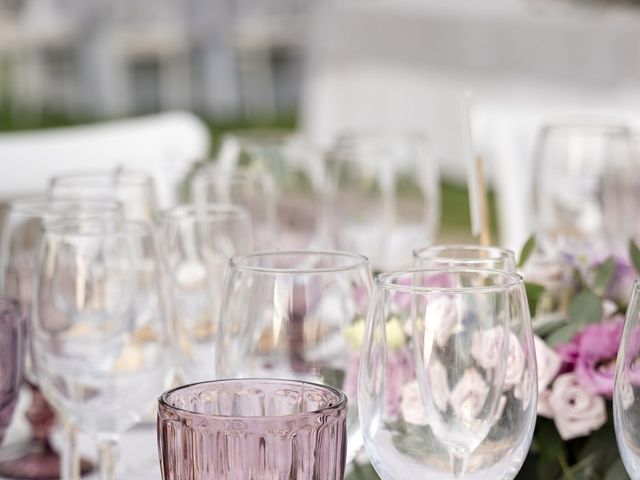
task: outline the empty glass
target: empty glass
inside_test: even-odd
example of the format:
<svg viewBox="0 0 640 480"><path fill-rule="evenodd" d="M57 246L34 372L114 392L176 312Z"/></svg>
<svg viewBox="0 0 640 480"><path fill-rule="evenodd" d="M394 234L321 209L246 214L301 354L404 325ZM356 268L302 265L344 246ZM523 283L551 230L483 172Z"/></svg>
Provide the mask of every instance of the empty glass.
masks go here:
<svg viewBox="0 0 640 480"><path fill-rule="evenodd" d="M367 259L360 255L343 252L303 251L276 251L240 255L232 258L226 280L220 316L221 320L216 350L217 356L218 378L237 377L275 377L319 382L342 390L350 397L348 459L361 448L362 440L359 430L356 403L357 375L364 324L372 283Z"/></svg>
<svg viewBox="0 0 640 480"><path fill-rule="evenodd" d="M137 422L153 408L153 401L164 389L173 364L170 330L163 303L167 296L162 287L160 260L151 227L145 223L90 221L75 221L49 225L42 239L34 281L34 291L31 321L31 342L35 369L43 394L74 426L95 436L99 444L101 476L103 480L116 478L118 436Z"/></svg>
<svg viewBox="0 0 640 480"><path fill-rule="evenodd" d="M125 218L129 220L154 222L158 214L157 198L153 178L146 173L120 169L108 171L93 171L70 173L54 177L50 180L48 196L53 199L76 199L80 200L99 199L118 200L123 206Z"/></svg>
<svg viewBox="0 0 640 480"><path fill-rule="evenodd" d="M414 263L414 267L457 267L478 268L511 271L515 271L516 266L515 255L513 251L493 246L487 247L475 245L439 245L418 249L413 251Z"/></svg>
<svg viewBox="0 0 640 480"><path fill-rule="evenodd" d="M177 207L163 214L161 221L164 256L170 280L172 298L174 326L177 336L176 344L180 361L179 375L183 383L210 380L214 373L214 346L223 287L224 272L229 259L235 254L251 251L251 226L248 213L239 206L203 204Z"/></svg>
<svg viewBox="0 0 640 480"><path fill-rule="evenodd" d="M344 394L330 387L304 382L268 379L240 379L200 383L176 388L160 396L158 410L158 443L163 480L207 480L213 478L232 480L259 479L303 479L342 480L344 473L345 463L347 399Z"/></svg>
<svg viewBox="0 0 640 480"><path fill-rule="evenodd" d="M275 182L271 175L259 167L253 166L244 167L239 165L231 171L223 169L217 165L207 165L196 172L191 183L191 198L195 205L205 205L211 203L228 203L238 205L246 209L249 213L253 227L253 244L256 249L274 248L276 235L276 197Z"/></svg>
<svg viewBox="0 0 640 480"><path fill-rule="evenodd" d="M528 452L535 425L537 405L536 363L527 302L522 278L514 273L492 270L457 268L436 268L378 275L369 311L362 349L358 391L360 419L366 447L373 465L382 479L427 478L514 479Z"/></svg>
<svg viewBox="0 0 640 480"><path fill-rule="evenodd" d="M618 447L625 467L630 477L634 480L640 479L640 411L638 407L640 403L640 280L635 281L631 295L616 364L616 375L613 400L614 423Z"/></svg>
<svg viewBox="0 0 640 480"><path fill-rule="evenodd" d="M537 141L536 158L535 198L537 227L543 248L553 254L557 250L573 249L583 244L594 246L608 246L615 249L626 249L628 242L637 232L640 209L637 199L640 188L637 157L634 153L629 129L621 125L601 123L566 123L549 125L542 128Z"/></svg>
<svg viewBox="0 0 640 480"><path fill-rule="evenodd" d="M421 135L366 135L344 135L336 144L327 157L329 177L330 214L332 239L338 248L361 252L370 258L375 269L385 270L405 267L411 264L410 252L417 245L431 244L437 234L440 216L440 200L439 177L437 166L433 160L429 140Z"/></svg>
<svg viewBox="0 0 640 480"><path fill-rule="evenodd" d="M23 361L23 356L25 352L24 337L24 319L18 302L14 299L0 295L0 444L2 443L6 429L10 422L11 417L17 402L20 388L22 383Z"/></svg>

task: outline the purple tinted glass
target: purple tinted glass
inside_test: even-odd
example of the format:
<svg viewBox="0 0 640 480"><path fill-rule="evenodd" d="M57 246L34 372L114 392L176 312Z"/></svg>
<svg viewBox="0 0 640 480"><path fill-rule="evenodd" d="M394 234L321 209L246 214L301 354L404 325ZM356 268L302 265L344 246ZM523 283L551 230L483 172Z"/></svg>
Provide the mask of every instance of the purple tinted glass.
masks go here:
<svg viewBox="0 0 640 480"><path fill-rule="evenodd" d="M169 390L159 399L158 420L158 442L163 480L201 480L214 478L230 480L269 479L298 479L339 480L343 478L345 465L347 400L345 395L330 387L298 381L263 379L236 379L200 383Z"/></svg>
<svg viewBox="0 0 640 480"><path fill-rule="evenodd" d="M10 421L17 399L22 380L24 339L24 323L18 302L8 297L0 296L0 444L3 439L5 431Z"/></svg>

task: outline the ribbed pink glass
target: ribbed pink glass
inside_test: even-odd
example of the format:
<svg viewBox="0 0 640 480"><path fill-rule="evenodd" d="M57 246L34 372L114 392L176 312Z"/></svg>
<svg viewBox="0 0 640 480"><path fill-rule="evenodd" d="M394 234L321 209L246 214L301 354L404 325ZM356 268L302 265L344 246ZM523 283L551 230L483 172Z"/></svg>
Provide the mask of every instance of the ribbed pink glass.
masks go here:
<svg viewBox="0 0 640 480"><path fill-rule="evenodd" d="M338 480L343 479L345 466L347 398L344 394L330 387L299 381L264 379L236 379L199 383L170 390L160 397L158 413L158 443L163 480L202 480L206 479L243 480Z"/></svg>

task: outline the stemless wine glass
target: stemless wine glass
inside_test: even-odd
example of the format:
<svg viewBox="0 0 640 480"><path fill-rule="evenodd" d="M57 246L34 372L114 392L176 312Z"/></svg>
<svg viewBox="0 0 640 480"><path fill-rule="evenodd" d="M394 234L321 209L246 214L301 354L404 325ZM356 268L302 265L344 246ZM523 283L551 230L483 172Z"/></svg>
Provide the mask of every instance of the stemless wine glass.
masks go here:
<svg viewBox="0 0 640 480"><path fill-rule="evenodd" d="M26 317L30 317L32 300L32 279L37 256L37 249L46 225L64 218L100 218L109 221L120 221L123 215L121 204L113 200L48 199L42 198L16 200L10 204L9 210L5 218L0 245L0 292L18 299ZM38 383L31 368L31 357L29 352L26 356L25 376L31 390L32 400L27 416L31 429L32 436L21 443L14 442L4 453L0 462L0 476L25 479L43 479L56 478L61 469L65 472L81 471L86 472L91 469L91 464L76 458L74 444L75 434L72 429L67 429L67 439L66 444L71 446L63 450L63 457L61 460L49 441L49 434L55 422L55 413L44 399L38 387Z"/></svg>
<svg viewBox="0 0 640 480"><path fill-rule="evenodd" d="M205 205L211 203L229 203L241 206L249 212L253 228L253 244L256 249L276 248L276 197L275 182L271 175L260 167L252 166L237 166L232 171L213 164L202 167L197 171L191 182L190 194L194 205Z"/></svg>
<svg viewBox="0 0 640 480"><path fill-rule="evenodd" d="M216 348L218 377L276 377L320 382L342 390L349 396L348 443L348 460L362 447L358 423L356 398L357 375L364 322L370 294L372 281L367 259L360 255L344 252L308 251L274 251L240 255L232 258L226 280L220 316L220 325Z"/></svg>
<svg viewBox="0 0 640 480"><path fill-rule="evenodd" d="M274 242L268 248L296 249L305 248L324 248L328 245L324 192L324 167L320 153L301 134L266 130L249 130L231 132L223 137L218 159L219 168L227 172L233 172L240 167L259 170L265 172L273 179L276 206L275 219L276 228Z"/></svg>
<svg viewBox="0 0 640 480"><path fill-rule="evenodd" d="M640 280L636 280L633 287L629 304L616 364L616 374L613 401L614 424L619 451L628 474L634 480L640 479L640 412L638 408L640 401Z"/></svg>
<svg viewBox="0 0 640 480"><path fill-rule="evenodd" d="M638 224L636 220L640 214L636 195L639 175L637 159L634 153L629 129L623 125L581 122L551 124L543 127L538 137L536 150L535 187L536 221L543 247L552 253L558 249L572 249L584 243L609 246L615 249L626 248L628 240L635 235Z"/></svg>
<svg viewBox="0 0 640 480"><path fill-rule="evenodd" d="M251 250L251 226L248 213L239 206L207 204L203 205L187 205L174 208L163 215L161 221L164 255L171 282L172 301L180 369L178 373L183 383L210 380L215 370L213 349L217 330L217 321L221 301L225 267L233 255Z"/></svg>
<svg viewBox="0 0 640 480"><path fill-rule="evenodd" d="M160 397L158 409L158 443L163 480L207 480L211 478L222 478L230 480L261 479L306 479L343 480L345 466L346 422L347 400L344 394L330 387L306 382L270 379L240 379L199 383L170 390Z"/></svg>
<svg viewBox="0 0 640 480"><path fill-rule="evenodd" d="M466 245L436 245L413 250L414 267L454 267L458 266L472 268L478 268L511 271L515 271L516 265L515 256L514 252L510 250L492 246Z"/></svg>
<svg viewBox="0 0 640 480"><path fill-rule="evenodd" d="M372 135L343 135L329 153L327 159L330 180L329 187L331 227L333 240L339 248L361 252L372 260L374 268L382 270L407 267L411 261L409 254L415 245L430 244L436 236L439 224L440 206L439 176L437 166L432 157L429 141L422 135Z"/></svg>
<svg viewBox="0 0 640 480"><path fill-rule="evenodd" d="M24 319L18 302L12 298L0 295L0 444L2 443L6 429L8 426L18 398L19 391L22 381L24 346Z"/></svg>
<svg viewBox="0 0 640 480"><path fill-rule="evenodd" d="M378 275L369 311L362 351L358 391L360 420L366 447L374 467L383 479L427 478L514 479L526 457L535 425L537 402L536 363L523 279L515 273L492 269L449 268L421 269Z"/></svg>
<svg viewBox="0 0 640 480"><path fill-rule="evenodd" d="M74 426L95 436L99 445L101 479L116 479L117 447L120 434L132 426L153 408L153 400L164 390L172 365L171 333L162 302L166 299L161 278L161 268L155 240L151 226L145 223L90 221L56 223L48 226L42 241L36 270L31 321L31 341L35 371L44 395Z"/></svg>
<svg viewBox="0 0 640 480"><path fill-rule="evenodd" d="M125 218L129 220L142 221L154 221L158 214L157 198L153 178L146 173L130 170L117 169L109 171L93 171L70 173L54 177L50 181L48 194L50 198L57 199L73 198L78 199L107 199L116 200L123 204Z"/></svg>

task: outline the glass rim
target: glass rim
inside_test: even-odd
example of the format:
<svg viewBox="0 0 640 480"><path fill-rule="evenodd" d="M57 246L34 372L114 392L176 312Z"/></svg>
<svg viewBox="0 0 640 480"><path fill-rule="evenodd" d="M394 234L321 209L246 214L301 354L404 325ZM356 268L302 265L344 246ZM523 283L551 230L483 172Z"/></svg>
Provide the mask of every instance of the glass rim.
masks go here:
<svg viewBox="0 0 640 480"><path fill-rule="evenodd" d="M382 273L377 275L375 281L375 286L383 289L406 293L437 293L444 294L449 293L453 294L468 293L489 293L501 291L507 289L512 289L524 285L524 279L519 273L509 271L483 268L443 267L434 267L430 268L415 268L398 271ZM463 287L436 287L417 285L404 285L392 283L390 280L403 277L408 275L412 275L418 273L431 274L446 273L482 273L497 277L502 277L509 280L505 283L497 285L486 285Z"/></svg>
<svg viewBox="0 0 640 480"><path fill-rule="evenodd" d="M89 238L94 237L111 238L136 236L141 237L147 236L152 238L155 236L153 225L147 222L131 220L117 220L106 222L102 218L91 217L84 219L67 218L55 221L45 226L43 238L62 238L70 236L83 237ZM90 229L83 231L83 227Z"/></svg>
<svg viewBox="0 0 640 480"><path fill-rule="evenodd" d="M120 170L116 169L99 169L97 170L77 170L59 174L50 178L49 185L52 187L61 183L84 181L93 181L97 180L104 181L108 179L118 179L118 184L133 185L154 185L154 179L151 173L140 170L128 169L124 169Z"/></svg>
<svg viewBox="0 0 640 480"><path fill-rule="evenodd" d="M222 221L234 219L250 220L250 216L246 209L238 205L227 203L211 203L193 203L176 206L161 213L161 218L165 220L177 221L184 220L190 220L194 221L202 219L209 221Z"/></svg>
<svg viewBox="0 0 640 480"><path fill-rule="evenodd" d="M438 245L426 246L412 250L413 259L420 259L443 258L441 259L455 263L462 262L469 263L482 262L503 259L513 259L515 262L515 251L506 248L495 246L487 246L468 244L444 244ZM484 258L468 257L452 258L427 255L422 255L431 252L437 254L448 250L471 251L484 251L490 254L496 253L498 256Z"/></svg>
<svg viewBox="0 0 640 480"><path fill-rule="evenodd" d="M308 381L289 379L267 378L229 378L223 379L205 381L192 383L175 387L168 390L161 394L158 399L160 405L170 410L184 413L202 418L222 420L247 420L265 422L280 421L290 419L298 419L339 410L346 407L348 402L348 398L345 393L331 386ZM284 415L256 416L220 415L197 412L172 405L168 402L168 397L172 394L179 391L203 385L236 384L241 384L246 382L275 384L286 385L293 385L304 388L305 384L311 386L317 389L327 390L336 395L338 400L336 403L320 409L298 413Z"/></svg>
<svg viewBox="0 0 640 480"><path fill-rule="evenodd" d="M51 198L44 196L32 197L15 200L9 203L9 213L14 212L37 217L52 213L56 213L56 204L63 206L77 206L81 207L86 205L89 209L95 207L104 207L104 211L111 210L115 212L123 210L123 206L121 202L114 198L89 198L57 197Z"/></svg>
<svg viewBox="0 0 640 480"><path fill-rule="evenodd" d="M271 274L320 274L355 270L369 265L369 261L368 257L358 253L336 250L264 250L235 255L229 259L229 264L230 268L235 270ZM296 256L302 256L305 255L313 255L325 257L339 258L348 258L354 261L339 266L321 267L267 267L257 266L249 264L249 260L261 257Z"/></svg>

